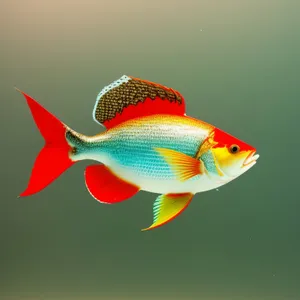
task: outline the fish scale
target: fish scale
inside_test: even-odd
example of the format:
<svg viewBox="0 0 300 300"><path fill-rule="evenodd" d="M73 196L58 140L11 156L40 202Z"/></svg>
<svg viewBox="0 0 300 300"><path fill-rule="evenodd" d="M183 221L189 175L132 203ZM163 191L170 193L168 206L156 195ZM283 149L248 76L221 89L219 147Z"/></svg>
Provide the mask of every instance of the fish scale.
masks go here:
<svg viewBox="0 0 300 300"><path fill-rule="evenodd" d="M208 128L204 129L200 127L201 123L196 123L191 125L183 124L182 126L176 125L175 121L181 121L181 117L167 116L148 117L126 123L112 131L105 133L109 136L104 142L100 141L102 137L94 144L93 151L97 152L101 152L109 158L113 164L127 168L134 172L139 176L146 178L169 179L175 179L176 177L168 164L154 148L163 148L172 149L186 154L191 156L195 156L200 146L207 136L209 132ZM189 136L185 133L189 131Z"/></svg>

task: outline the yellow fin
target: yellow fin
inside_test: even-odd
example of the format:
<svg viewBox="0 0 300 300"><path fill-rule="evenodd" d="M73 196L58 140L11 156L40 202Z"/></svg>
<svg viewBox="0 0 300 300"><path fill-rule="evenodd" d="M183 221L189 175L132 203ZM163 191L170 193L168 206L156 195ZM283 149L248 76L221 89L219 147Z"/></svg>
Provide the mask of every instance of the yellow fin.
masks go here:
<svg viewBox="0 0 300 300"><path fill-rule="evenodd" d="M193 194L189 193L184 193L182 194L172 194L160 195L155 201L153 207L153 224L149 227L141 230L145 231L156 228L165 224L176 218L180 214L185 210L192 200Z"/></svg>
<svg viewBox="0 0 300 300"><path fill-rule="evenodd" d="M203 173L203 169L202 162L199 160L183 153L174 150L162 148L156 148L155 150L166 160L173 170L180 181L184 181L189 179L195 176Z"/></svg>

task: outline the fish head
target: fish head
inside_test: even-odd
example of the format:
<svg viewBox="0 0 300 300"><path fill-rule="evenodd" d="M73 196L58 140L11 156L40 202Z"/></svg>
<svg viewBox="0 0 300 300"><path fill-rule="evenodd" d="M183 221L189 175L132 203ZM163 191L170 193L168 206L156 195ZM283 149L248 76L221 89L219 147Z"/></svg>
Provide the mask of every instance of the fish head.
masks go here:
<svg viewBox="0 0 300 300"><path fill-rule="evenodd" d="M215 144L212 149L213 154L218 165L221 171L227 176L233 179L239 176L244 173L256 164L256 162L259 156L256 152L256 148L233 136L219 129L215 128L214 133L214 140Z"/></svg>

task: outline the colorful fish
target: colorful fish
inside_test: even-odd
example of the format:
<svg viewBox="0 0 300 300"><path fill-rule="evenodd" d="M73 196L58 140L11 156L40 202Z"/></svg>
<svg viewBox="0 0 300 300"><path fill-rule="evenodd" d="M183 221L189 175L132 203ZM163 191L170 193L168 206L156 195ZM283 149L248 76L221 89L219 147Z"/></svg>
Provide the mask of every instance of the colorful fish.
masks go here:
<svg viewBox="0 0 300 300"><path fill-rule="evenodd" d="M161 194L154 202L153 211L153 224L144 230L156 228L172 220L185 210L196 193L215 189L233 180L254 166L258 157L255 148L215 127L202 121L186 116L184 97L177 91L159 84L124 75L119 79L102 89L97 98L93 113L94 120L105 127L106 131L94 136L87 136L76 132L63 123L45 109L32 98L23 92L36 124L45 140L45 144L35 161L27 189L19 196L29 196L42 190L76 162L87 159L101 162L87 167L85 171L85 183L90 194L99 202L109 204L121 202L133 196L141 190Z"/></svg>

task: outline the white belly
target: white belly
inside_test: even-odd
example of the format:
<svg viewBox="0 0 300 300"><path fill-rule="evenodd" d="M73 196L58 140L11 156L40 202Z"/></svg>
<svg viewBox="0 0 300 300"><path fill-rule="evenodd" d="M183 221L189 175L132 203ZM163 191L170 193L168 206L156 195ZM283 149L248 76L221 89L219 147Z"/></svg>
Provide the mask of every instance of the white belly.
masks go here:
<svg viewBox="0 0 300 300"><path fill-rule="evenodd" d="M183 182L178 180L165 180L146 177L138 176L131 170L115 164L109 164L108 166L114 174L123 179L140 187L142 190L154 193L162 194L173 193L187 193L187 192L195 194L199 192L202 192L214 189L223 185L230 181L229 179L222 179L218 176L209 176L205 174L201 175Z"/></svg>

